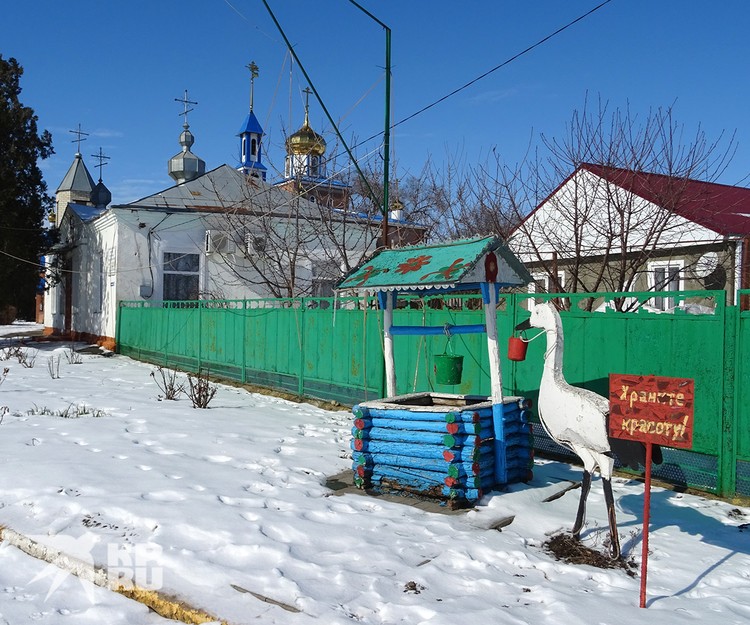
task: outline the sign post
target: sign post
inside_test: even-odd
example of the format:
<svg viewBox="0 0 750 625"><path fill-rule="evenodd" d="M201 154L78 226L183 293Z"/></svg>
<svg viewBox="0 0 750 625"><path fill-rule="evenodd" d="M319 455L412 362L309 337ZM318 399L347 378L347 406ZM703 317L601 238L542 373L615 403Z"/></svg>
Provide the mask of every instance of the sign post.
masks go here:
<svg viewBox="0 0 750 625"><path fill-rule="evenodd" d="M694 383L693 379L619 374L610 374L609 382L610 400L609 433L611 437L641 442L646 446L641 579L640 608L646 608L646 585L647 581L652 451L653 444L677 448L691 448L694 416Z"/></svg>

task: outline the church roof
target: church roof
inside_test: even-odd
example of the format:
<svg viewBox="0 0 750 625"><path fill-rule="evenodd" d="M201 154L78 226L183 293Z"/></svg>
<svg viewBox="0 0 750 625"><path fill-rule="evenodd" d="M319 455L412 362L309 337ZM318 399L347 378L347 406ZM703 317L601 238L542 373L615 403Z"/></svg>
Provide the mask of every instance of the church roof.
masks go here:
<svg viewBox="0 0 750 625"><path fill-rule="evenodd" d="M246 117L238 133L238 137L246 133L255 133L261 135L263 134L263 130L258 120L253 111L250 111Z"/></svg>
<svg viewBox="0 0 750 625"><path fill-rule="evenodd" d="M69 203L68 208L74 212L83 222L88 222L94 220L105 212L106 212L106 207L102 206L94 206L76 203Z"/></svg>
<svg viewBox="0 0 750 625"><path fill-rule="evenodd" d="M57 192L64 192L68 191L89 194L93 191L95 185L93 180L83 161L81 153L76 153L74 160L59 186Z"/></svg>
<svg viewBox="0 0 750 625"><path fill-rule="evenodd" d="M278 208L290 205L294 198L291 194L276 188L264 181L255 177L249 177L225 164L194 179L168 188L162 191L127 204L112 206L118 208L152 210L176 212L181 211L212 212L250 212L254 209L267 211L269 207ZM301 202L300 206L305 206L307 202Z"/></svg>

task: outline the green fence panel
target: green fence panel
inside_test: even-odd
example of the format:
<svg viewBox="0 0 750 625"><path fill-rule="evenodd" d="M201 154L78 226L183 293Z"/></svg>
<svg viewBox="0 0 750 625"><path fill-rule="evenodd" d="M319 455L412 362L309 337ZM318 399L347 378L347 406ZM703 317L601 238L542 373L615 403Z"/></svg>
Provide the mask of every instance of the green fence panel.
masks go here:
<svg viewBox="0 0 750 625"><path fill-rule="evenodd" d="M507 342L516 324L528 316L528 306L537 300L566 297L570 309L561 313L565 334L564 373L569 382L607 395L609 373L623 373L694 378L696 385L694 444L691 451L669 450L662 478L726 494L750 494L750 365L744 355L750 353L750 313L724 306L724 292L670 293L678 301L689 301L690 296L716 299L713 314L661 314L649 312L590 312L581 308L593 296L586 294L535 295L502 293L496 315L505 395L522 395L536 401L546 346L544 335L529 342L526 360L514 363L507 359ZM375 298L306 299L147 303L123 303L118 311L118 349L126 356L195 372L201 367L221 376L348 404L384 396L382 314L375 306ZM394 336L398 394L428 390L453 393L488 395L490 390L486 334L452 335L452 352L464 356L462 383L448 386L435 382L434 357L446 351L447 334L432 336ZM485 324L480 295L464 295L446 298L399 298L393 319L396 325L433 326ZM654 293L626 295L644 301ZM618 294L595 294L600 300L614 297ZM539 331L530 329L525 338L532 338Z"/></svg>
<svg viewBox="0 0 750 625"><path fill-rule="evenodd" d="M335 300L306 298L303 319L304 364L303 371L304 394L350 404L369 399L382 398L383 388L382 333L382 317L374 307L375 299L343 298Z"/></svg>
<svg viewBox="0 0 750 625"><path fill-rule="evenodd" d="M735 419L732 430L735 436L736 454L736 487L737 493L746 496L750 496L750 310L738 312L738 318L736 343L737 349L735 358L736 364L736 373L734 381L735 400L734 405ZM750 298L750 290L740 291L740 295L745 298Z"/></svg>

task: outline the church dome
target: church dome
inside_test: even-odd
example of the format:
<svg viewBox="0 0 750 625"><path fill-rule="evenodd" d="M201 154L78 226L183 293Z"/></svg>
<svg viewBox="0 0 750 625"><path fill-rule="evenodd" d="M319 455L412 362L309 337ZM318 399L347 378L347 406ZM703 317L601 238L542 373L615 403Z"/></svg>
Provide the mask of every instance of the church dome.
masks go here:
<svg viewBox="0 0 750 625"><path fill-rule="evenodd" d="M296 132L288 137L286 141L287 152L290 154L303 155L313 155L322 156L326 150L326 141L310 127L308 118L306 114L303 126Z"/></svg>
<svg viewBox="0 0 750 625"><path fill-rule="evenodd" d="M100 179L97 185L96 185L91 193L91 202L96 207L106 207L112 200L111 192L109 190Z"/></svg>

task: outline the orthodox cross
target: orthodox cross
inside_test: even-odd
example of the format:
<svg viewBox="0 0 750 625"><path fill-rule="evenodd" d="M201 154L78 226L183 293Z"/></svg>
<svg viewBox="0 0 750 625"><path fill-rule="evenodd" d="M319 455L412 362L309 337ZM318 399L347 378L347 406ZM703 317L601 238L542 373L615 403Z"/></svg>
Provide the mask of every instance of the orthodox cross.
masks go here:
<svg viewBox="0 0 750 625"><path fill-rule="evenodd" d="M81 142L87 140L83 137L86 137L90 134L81 131L81 125L79 122L77 130L69 130L70 133L77 135L75 139L71 140L73 142L77 142L78 146L77 147L77 153L80 154L80 146Z"/></svg>
<svg viewBox="0 0 750 625"><path fill-rule="evenodd" d="M100 146L98 154L90 155L94 158L98 159L99 163L95 166L99 168L99 182L102 182L102 167L109 163L105 162L111 158L103 154L102 148Z"/></svg>
<svg viewBox="0 0 750 625"><path fill-rule="evenodd" d="M188 98L188 92L189 91L185 90L184 95L182 99L176 98L175 97L175 101L183 103L184 109L182 113L179 113L179 115L184 115L184 125L187 129L188 125L187 118L188 113L194 110L187 105L195 105L199 104L195 101L190 101Z"/></svg>
<svg viewBox="0 0 750 625"><path fill-rule="evenodd" d="M305 95L305 114L306 122L308 118L309 104L309 96L312 92L309 86L302 91Z"/></svg>
<svg viewBox="0 0 750 625"><path fill-rule="evenodd" d="M259 68L255 62L251 61L246 67L250 70L251 75L250 82L250 111L254 110L253 109L254 93L254 79L259 76Z"/></svg>

